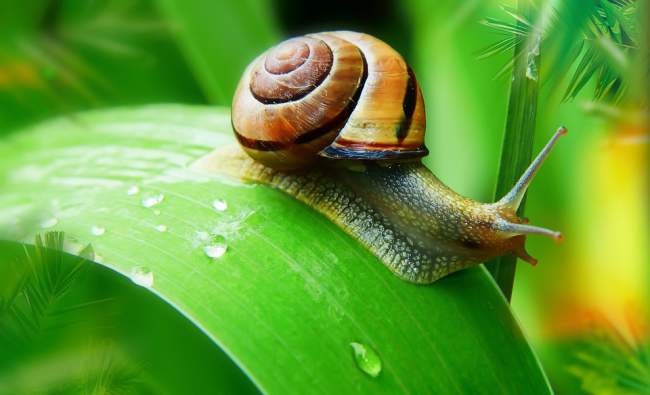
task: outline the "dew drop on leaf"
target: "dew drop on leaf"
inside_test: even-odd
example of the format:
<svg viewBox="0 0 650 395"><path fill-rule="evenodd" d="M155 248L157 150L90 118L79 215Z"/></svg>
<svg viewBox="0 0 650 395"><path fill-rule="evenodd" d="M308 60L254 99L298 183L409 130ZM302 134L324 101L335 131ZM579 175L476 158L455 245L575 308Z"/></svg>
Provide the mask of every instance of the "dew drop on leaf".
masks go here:
<svg viewBox="0 0 650 395"><path fill-rule="evenodd" d="M538 74L537 65L534 63L530 63L527 65L526 72L526 77L531 80L536 81L538 80Z"/></svg>
<svg viewBox="0 0 650 395"><path fill-rule="evenodd" d="M225 211L228 207L228 205L226 201L218 199L215 199L212 203L213 208L218 211Z"/></svg>
<svg viewBox="0 0 650 395"><path fill-rule="evenodd" d="M167 226L163 224L160 224L155 226L155 229L160 232L166 232L167 230Z"/></svg>
<svg viewBox="0 0 650 395"><path fill-rule="evenodd" d="M527 58L526 76L529 80L538 81L539 76L538 67L538 60L540 52L540 47L541 35L537 33L534 37L531 48L528 49Z"/></svg>
<svg viewBox="0 0 650 395"><path fill-rule="evenodd" d="M42 227L41 228L45 229L53 227L57 225L58 223L58 219L54 217L43 220L40 225Z"/></svg>
<svg viewBox="0 0 650 395"><path fill-rule="evenodd" d="M211 244L204 247L204 251L207 256L214 259L217 259L221 257L226 253L227 249L227 245L222 243L218 243L214 244Z"/></svg>
<svg viewBox="0 0 650 395"><path fill-rule="evenodd" d="M367 345L355 342L351 342L350 345L353 351L355 361L358 367L365 373L374 378L380 374L382 367L381 359L374 349Z"/></svg>
<svg viewBox="0 0 650 395"><path fill-rule="evenodd" d="M129 277L136 284L148 288L152 287L154 283L154 273L149 269L143 266L136 266L131 269Z"/></svg>
<svg viewBox="0 0 650 395"><path fill-rule="evenodd" d="M139 187L135 185L132 186L128 188L127 193L129 195L135 195L139 193Z"/></svg>
<svg viewBox="0 0 650 395"><path fill-rule="evenodd" d="M105 228L95 225L94 224L91 228L91 234L95 236L100 236L104 234L105 232Z"/></svg>
<svg viewBox="0 0 650 395"><path fill-rule="evenodd" d="M160 194L148 197L147 197L142 200L142 205L147 208L153 207L163 201L164 197L164 195L163 194Z"/></svg>

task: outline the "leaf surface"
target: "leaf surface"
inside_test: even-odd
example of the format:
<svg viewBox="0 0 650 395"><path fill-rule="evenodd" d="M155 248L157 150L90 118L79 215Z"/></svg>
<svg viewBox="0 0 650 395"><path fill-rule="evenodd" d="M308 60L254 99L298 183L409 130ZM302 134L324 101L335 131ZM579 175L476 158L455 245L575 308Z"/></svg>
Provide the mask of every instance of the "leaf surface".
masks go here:
<svg viewBox="0 0 650 395"><path fill-rule="evenodd" d="M0 146L0 237L29 243L37 232L60 230L80 242L67 245L70 252L90 241L96 253L95 260L147 286L200 328L240 366L260 389L269 393L346 393L360 391L377 393L550 393L546 378L499 291L483 267L462 271L426 287L398 280L378 259L321 215L283 193L270 188L192 171L189 166L215 147L233 143L228 109L171 105L161 105L91 112L54 120L14 135ZM361 344L377 354L382 370L373 378L358 367L351 343Z"/></svg>

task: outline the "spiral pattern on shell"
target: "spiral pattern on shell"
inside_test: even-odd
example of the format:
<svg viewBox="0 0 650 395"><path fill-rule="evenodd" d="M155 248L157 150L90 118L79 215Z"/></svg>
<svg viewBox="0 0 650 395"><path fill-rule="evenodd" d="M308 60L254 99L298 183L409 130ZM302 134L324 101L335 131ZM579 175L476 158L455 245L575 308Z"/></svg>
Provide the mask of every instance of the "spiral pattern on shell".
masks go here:
<svg viewBox="0 0 650 395"><path fill-rule="evenodd" d="M250 64L241 79L233 100L232 113L233 128L239 142L250 156L268 166L282 170L294 169L310 165L320 157L336 159L387 160L418 158L428 153L424 143L425 117L422 96L414 74L400 55L383 41L366 34L342 31L306 35L288 40L267 51Z"/></svg>

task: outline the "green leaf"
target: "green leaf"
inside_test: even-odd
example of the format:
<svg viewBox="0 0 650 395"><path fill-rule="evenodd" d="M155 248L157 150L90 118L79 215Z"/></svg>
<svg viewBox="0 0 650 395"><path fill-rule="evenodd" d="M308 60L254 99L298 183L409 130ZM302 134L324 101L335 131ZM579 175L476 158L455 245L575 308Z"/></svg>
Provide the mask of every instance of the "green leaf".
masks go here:
<svg viewBox="0 0 650 395"><path fill-rule="evenodd" d="M192 171L188 166L215 147L233 143L228 109L175 106L150 106L88 113L54 120L17 134L0 146L0 237L28 242L44 228L64 231L82 244L92 243L96 261L148 287L198 326L245 371L260 389L269 393L463 393L478 392L519 393L550 393L545 376L498 289L485 270L477 267L454 274L429 286L417 286L398 279L366 249L319 214L278 191ZM351 348L354 342L377 354L365 358L372 366L360 366ZM220 258L208 258L206 251L215 257L218 245L227 249ZM78 249L73 242L67 251Z"/></svg>

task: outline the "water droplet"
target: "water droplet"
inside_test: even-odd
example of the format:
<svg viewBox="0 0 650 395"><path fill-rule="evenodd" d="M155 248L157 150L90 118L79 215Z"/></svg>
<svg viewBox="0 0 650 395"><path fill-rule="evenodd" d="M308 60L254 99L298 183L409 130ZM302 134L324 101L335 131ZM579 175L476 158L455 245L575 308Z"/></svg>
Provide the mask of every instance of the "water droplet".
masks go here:
<svg viewBox="0 0 650 395"><path fill-rule="evenodd" d="M213 208L218 211L225 211L228 207L228 205L226 201L218 199L215 199L212 203Z"/></svg>
<svg viewBox="0 0 650 395"><path fill-rule="evenodd" d="M355 361L358 367L365 373L374 378L380 374L382 367L381 359L374 349L367 345L355 342L351 342L350 345L353 351Z"/></svg>
<svg viewBox="0 0 650 395"><path fill-rule="evenodd" d="M53 227L57 225L58 223L58 219L54 217L43 220L40 225L42 227L41 228L45 229Z"/></svg>
<svg viewBox="0 0 650 395"><path fill-rule="evenodd" d="M156 226L155 229L160 232L166 232L167 230L167 226L163 224L160 224Z"/></svg>
<svg viewBox="0 0 650 395"><path fill-rule="evenodd" d="M91 234L95 236L100 236L104 234L105 232L105 228L95 225L94 224L91 228Z"/></svg>
<svg viewBox="0 0 650 395"><path fill-rule="evenodd" d="M533 36L533 40L529 46L527 57L526 62L527 60L526 77L531 80L537 81L539 77L538 66L538 61L540 50L541 34L535 32L535 36Z"/></svg>
<svg viewBox="0 0 650 395"><path fill-rule="evenodd" d="M146 267L141 266L137 266L132 268L130 273L130 277L133 282L138 285L148 288L152 287L154 282L154 273Z"/></svg>
<svg viewBox="0 0 650 395"><path fill-rule="evenodd" d="M133 185L127 190L127 194L130 195L135 195L139 193L139 187L135 185Z"/></svg>
<svg viewBox="0 0 650 395"><path fill-rule="evenodd" d="M526 73L526 77L531 80L536 81L538 80L538 71L536 63L532 62L530 62L527 66Z"/></svg>
<svg viewBox="0 0 650 395"><path fill-rule="evenodd" d="M164 195L163 194L160 194L148 197L147 197L142 200L142 205L147 208L153 207L163 201L164 197Z"/></svg>
<svg viewBox="0 0 650 395"><path fill-rule="evenodd" d="M204 247L204 251L207 256L214 259L217 259L221 257L226 253L227 249L227 244L217 243L215 244L208 245Z"/></svg>

